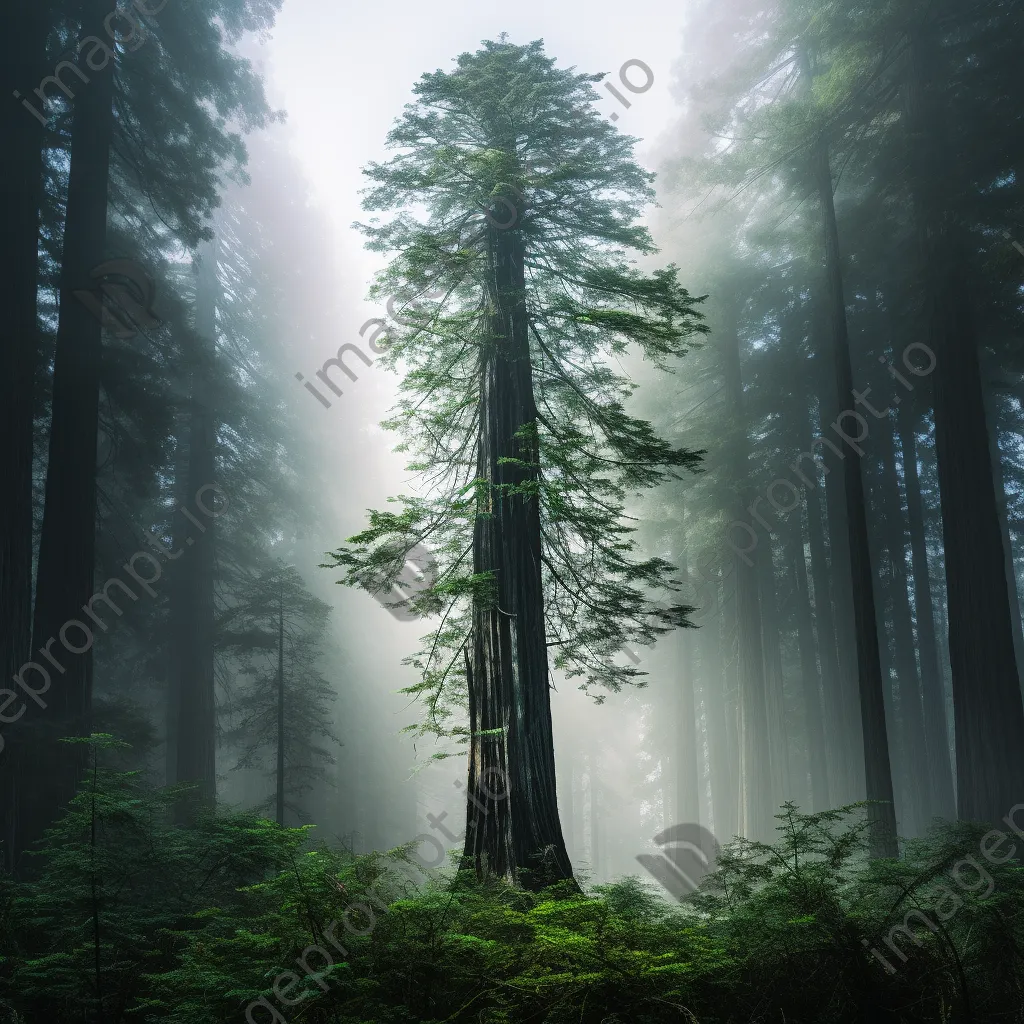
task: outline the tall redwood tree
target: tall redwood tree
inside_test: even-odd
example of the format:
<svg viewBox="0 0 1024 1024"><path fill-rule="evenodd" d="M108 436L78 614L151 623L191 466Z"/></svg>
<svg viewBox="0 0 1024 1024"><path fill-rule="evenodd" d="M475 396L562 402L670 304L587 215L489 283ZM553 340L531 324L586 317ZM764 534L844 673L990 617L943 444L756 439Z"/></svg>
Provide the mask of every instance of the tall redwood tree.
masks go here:
<svg viewBox="0 0 1024 1024"><path fill-rule="evenodd" d="M518 47L502 40L460 57L454 72L426 74L415 87L416 98L388 137L399 156L371 168L367 209L395 212L388 222L367 227L371 248L397 254L378 282L376 296L397 295L405 305L383 359L405 370L400 404L392 421L431 487L425 498L400 497L401 512L372 512L368 529L332 557L349 570L345 582L377 587L398 575L410 549L425 541L436 557L437 578L412 599L413 610L443 615L414 662L422 676L411 689L428 703L423 727L469 743L465 858L477 869L534 885L572 874L557 814L549 658L588 687L618 687L642 674L612 658L620 648L686 624L686 606L655 607L655 593L675 588L674 568L662 559L638 560L623 510L626 496L698 461L699 454L669 446L623 406L633 386L612 361L633 343L659 366L683 354L690 336L702 330L694 299L677 282L674 267L643 275L627 263L627 254L655 251L649 235L635 220L652 195L651 176L631 160L632 142L597 114L593 84L604 77L557 69L538 42Z"/></svg>

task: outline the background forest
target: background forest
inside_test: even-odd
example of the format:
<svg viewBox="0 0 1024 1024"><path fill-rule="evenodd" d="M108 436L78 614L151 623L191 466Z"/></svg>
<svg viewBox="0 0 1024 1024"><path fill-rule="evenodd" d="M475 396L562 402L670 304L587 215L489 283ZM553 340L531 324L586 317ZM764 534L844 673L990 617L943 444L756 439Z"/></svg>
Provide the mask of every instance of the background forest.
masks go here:
<svg viewBox="0 0 1024 1024"><path fill-rule="evenodd" d="M587 17L583 9L428 28L385 41L396 62L343 141L364 181L339 168L336 191L363 208L353 232L325 199L307 128L338 141L316 108L286 112L273 69L289 66L288 17L310 38L335 15L289 0L7 0L0 12L1 225L0 653L8 689L0 689L0 1022L231 1021L1023 1021L1024 637L1021 618L1024 428L1021 4L999 0L706 2L641 13L612 70L558 26ZM701 825L721 846L706 878L676 827ZM332 91L331 67L316 67L317 91Z"/></svg>

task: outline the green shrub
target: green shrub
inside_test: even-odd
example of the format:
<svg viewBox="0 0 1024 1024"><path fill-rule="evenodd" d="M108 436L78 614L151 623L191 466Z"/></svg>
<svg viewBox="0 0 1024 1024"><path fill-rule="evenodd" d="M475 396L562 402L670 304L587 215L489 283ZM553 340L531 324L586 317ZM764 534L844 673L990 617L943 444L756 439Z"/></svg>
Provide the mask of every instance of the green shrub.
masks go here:
<svg viewBox="0 0 1024 1024"><path fill-rule="evenodd" d="M186 1024L299 1021L309 1024L659 1024L663 1022L816 1024L1022 1020L1024 874L1015 859L993 865L979 853L986 828L962 824L937 826L927 839L907 844L899 861L869 861L860 806L806 816L788 803L777 817L779 838L772 845L736 840L723 851L716 871L683 903L670 902L636 877L582 891L571 883L533 892L452 868L417 880L406 850L356 857L343 850L313 847L307 829L286 829L248 814L220 814L183 827L172 824L176 791L150 791L135 774L102 765L113 741L93 737L93 771L83 791L41 845L34 879L0 884L0 1021L22 1024L134 1020Z"/></svg>

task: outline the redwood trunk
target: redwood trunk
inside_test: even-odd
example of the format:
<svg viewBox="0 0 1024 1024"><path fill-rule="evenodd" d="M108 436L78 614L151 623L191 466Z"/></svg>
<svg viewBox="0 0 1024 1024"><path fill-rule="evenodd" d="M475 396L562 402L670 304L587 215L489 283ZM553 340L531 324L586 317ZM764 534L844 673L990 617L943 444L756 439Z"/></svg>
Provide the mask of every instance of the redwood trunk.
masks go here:
<svg viewBox="0 0 1024 1024"><path fill-rule="evenodd" d="M32 487L34 382L37 354L38 237L43 190L42 175L43 124L11 95L16 90L25 93L44 76L50 5L44 0L8 0L0 9L0 91L4 98L0 116L0 212L0 309L4 310L5 332L0 348L0 478L4 483L4 499L0 504L0 669L5 687L28 657L31 646L32 604L31 586L33 530ZM5 867L13 867L17 759L18 723L0 724L0 846Z"/></svg>
<svg viewBox="0 0 1024 1024"><path fill-rule="evenodd" d="M737 557L735 567L737 653L741 715L740 757L741 815L740 829L746 838L769 842L773 837L773 817L767 700L762 638L761 612L759 598L759 549L767 540L758 533L758 545L751 551ZM750 497L748 460L749 446L743 407L743 393L738 334L733 323L724 330L723 361L725 387L737 432L733 457L733 471L739 495ZM733 510L736 521L748 521L742 497Z"/></svg>
<svg viewBox="0 0 1024 1024"><path fill-rule="evenodd" d="M918 648L919 652L932 813L948 821L955 817L956 809L949 741L945 688L939 661L927 554L925 518L919 478L916 440L913 425L914 415L908 403L898 417L911 549Z"/></svg>
<svg viewBox="0 0 1024 1024"><path fill-rule="evenodd" d="M795 585L794 598L801 671L801 685L804 713L812 810L816 812L829 809L829 777L827 764L822 699L808 584L808 578L801 525L798 521L792 529L789 560L793 568Z"/></svg>
<svg viewBox="0 0 1024 1024"><path fill-rule="evenodd" d="M883 534L888 557L889 577L887 581L892 607L892 644L903 756L905 793L907 798L902 830L905 835L920 834L927 825L930 815L925 732L920 682L914 651L914 639L906 573L904 518L895 463L895 454L891 422L881 421L877 424L878 452L880 463L880 502L885 524Z"/></svg>
<svg viewBox="0 0 1024 1024"><path fill-rule="evenodd" d="M836 738L842 747L842 767L833 776L833 798L841 805L865 799L863 742L856 659L856 646L846 508L846 491L842 474L839 470L840 458L830 450L822 450L826 471L824 489L828 561L826 565L823 548L820 564L816 569L827 583L822 589L822 601L815 603L820 613L825 610L826 595L830 595L836 672L826 692L836 714ZM828 371L834 363L834 356L828 343L828 327L822 310L816 310L812 330L817 376L819 437L838 445L843 443L830 428L839 412L833 380ZM808 434L804 450L809 450L810 438Z"/></svg>
<svg viewBox="0 0 1024 1024"><path fill-rule="evenodd" d="M61 670L36 655L52 680L31 717L42 721L46 738L40 737L26 761L31 765L18 792L17 852L38 838L74 794L86 761L83 747L52 742L59 735L89 735L91 724L93 626L83 611L94 591L96 516L96 469L101 348L101 323L74 293L79 290L91 291L96 283L89 272L105 259L110 149L113 135L113 60L94 69L85 58L95 52L90 44L80 54L77 63L88 83L79 81L75 96L52 387L52 415L33 624L33 650L50 645ZM80 39L106 37L102 21L115 7L114 0L84 0ZM40 690L46 684L42 674L32 674L30 685Z"/></svg>
<svg viewBox="0 0 1024 1024"><path fill-rule="evenodd" d="M536 493L528 491L538 480L536 439L518 432L535 430L536 419L525 295L523 240L520 231L490 229L487 291L490 335L481 345L480 424L477 477L486 482L478 491L479 507L474 529L474 573L493 573L493 594L473 599L472 665L469 673L471 741L469 763L465 854L479 874L492 873L534 887L573 876L558 815L542 580L540 510ZM526 484L527 493L510 493Z"/></svg>
<svg viewBox="0 0 1024 1024"><path fill-rule="evenodd" d="M830 573L819 490L816 486L806 488L808 535L813 586L813 609L821 676L824 708L824 727L827 738L826 753L831 799L837 807L855 799L856 759L854 740L859 733L856 721L851 721L844 696L844 674L839 662L833 594L836 582L834 573ZM800 423L802 451L810 451L811 433L809 418L802 415ZM817 482L821 479L816 473L813 479ZM805 461L803 465L810 471L810 465Z"/></svg>
<svg viewBox="0 0 1024 1024"><path fill-rule="evenodd" d="M700 763L696 722L696 708L694 688L694 659L693 642L687 630L675 630L672 642L675 648L675 661L678 666L675 676L676 718L678 731L670 758L675 764L675 807L676 823L699 823L699 797ZM688 568L685 544L679 558L684 579Z"/></svg>
<svg viewBox="0 0 1024 1024"><path fill-rule="evenodd" d="M213 371L217 294L216 243L205 247L197 272L195 315L195 348L191 371L187 469L182 504L200 523L198 527L179 511L180 538L177 547L180 552L172 613L172 629L175 635L176 687L178 696L176 772L178 781L196 784L195 796L178 807L179 816L183 821L202 808L212 808L216 795L216 732L214 666L214 603L215 523L197 508L197 496L206 485L215 484L216 427L207 382ZM201 499L208 508L217 503L208 490Z"/></svg>
<svg viewBox="0 0 1024 1024"><path fill-rule="evenodd" d="M283 602L284 582L282 578L279 587L278 628L277 716L276 785L276 820L279 826L284 826L285 808L285 696L284 673L284 617Z"/></svg>
<svg viewBox="0 0 1024 1024"><path fill-rule="evenodd" d="M933 292L932 336L937 364L934 374L936 451L942 513L955 726L958 808L960 819L998 823L1019 800L1024 788L1024 711L1015 658L1009 589L1007 585L992 468L988 455L988 442L974 329L966 287L965 262L937 252L933 261L947 266Z"/></svg>
<svg viewBox="0 0 1024 1024"><path fill-rule="evenodd" d="M762 624L762 641L764 656L767 707L769 727L769 752L771 765L772 813L776 813L785 801L792 798L792 784L789 760L789 748L786 722L784 688L778 619L777 592L772 543L769 536L759 549L759 601Z"/></svg>
<svg viewBox="0 0 1024 1024"><path fill-rule="evenodd" d="M914 204L926 296L925 316L934 357L933 384L936 452L942 516L955 730L958 814L963 819L989 823L1000 822L1024 793L1024 710L1015 657L1012 619L978 354L978 341L971 301L971 271L966 230L940 176L944 146L938 42L918 34L912 41L907 118L913 141ZM925 369L932 357L922 350L911 361Z"/></svg>
<svg viewBox="0 0 1024 1024"><path fill-rule="evenodd" d="M983 388L988 429L989 451L993 473L993 481L996 498L1004 560L1004 568L1009 598L1015 657L1019 677L1024 688L1024 679L1020 675L1024 669L1024 628L1021 617L1020 604L1007 511L1004 475L1002 469L1002 456L999 444L999 398L985 381Z"/></svg>
<svg viewBox="0 0 1024 1024"><path fill-rule="evenodd" d="M869 801L868 816L871 826L871 851L876 858L897 856L895 812L885 714L883 687L863 482L859 457L848 449L844 454L844 484L846 496L847 539L849 551L864 755L866 796ZM816 186L823 215L825 242L825 260L834 352L835 388L839 403L845 408L852 408L853 384L840 256L839 240L828 155L823 143L819 143L813 157Z"/></svg>
<svg viewBox="0 0 1024 1024"><path fill-rule="evenodd" d="M728 653L725 649L723 634L730 639L734 634L734 601L725 584L712 581L710 585L715 595L715 613L702 626L697 635L701 653L702 700L707 721L710 764L711 805L714 831L723 843L736 834L736 800L738 759L735 755L734 707L730 698L734 688L734 674L727 666Z"/></svg>

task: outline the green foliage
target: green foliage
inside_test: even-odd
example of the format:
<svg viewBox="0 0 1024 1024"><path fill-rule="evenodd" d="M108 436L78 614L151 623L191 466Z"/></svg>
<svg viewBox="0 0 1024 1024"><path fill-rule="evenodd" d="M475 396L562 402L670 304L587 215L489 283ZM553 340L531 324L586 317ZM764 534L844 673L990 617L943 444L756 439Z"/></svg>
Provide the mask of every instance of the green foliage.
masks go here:
<svg viewBox="0 0 1024 1024"><path fill-rule="evenodd" d="M1024 938L1024 871L1013 861L995 865L978 853L985 827L947 825L907 847L902 860L870 862L864 850L862 804L809 816L787 803L777 817L779 837L773 845L737 840L723 851L717 871L683 904L672 903L634 877L581 893L566 883L534 893L457 869L424 877L410 868L410 849L359 857L325 848L301 850L305 829L286 830L250 816L227 815L181 829L169 824L173 793L148 791L135 775L103 766L114 744L109 737L92 737L93 773L65 818L45 837L35 882L2 882L0 898L0 1012L22 1024L128 1020L205 1024L245 1020L300 1020L313 1024L442 1024L568 1024L761 1021L815 1024L872 1021L1020 1020L1020 944ZM898 937L902 960L883 941L914 909L931 914L937 927ZM984 865L987 881L963 867L968 857ZM944 889L958 897L937 910Z"/></svg>
<svg viewBox="0 0 1024 1024"><path fill-rule="evenodd" d="M251 814L231 814L202 818L190 829L173 825L174 803L182 796L181 787L155 791L141 782L140 773L121 771L109 764L126 745L103 733L74 741L90 745L91 763L87 778L62 819L51 828L33 856L32 880L18 883L4 879L0 893L0 996L15 1006L25 1006L26 1020L74 1021L101 1019L100 1007L137 1012L150 1000L147 972L163 973L175 964L178 935L204 928L203 910L215 905L228 914L239 912L239 889L286 865L303 840L306 829L284 830Z"/></svg>
<svg viewBox="0 0 1024 1024"><path fill-rule="evenodd" d="M302 799L326 774L326 766L336 763L332 748L341 742L331 727L331 710L337 694L319 668L327 633L330 607L310 594L295 567L279 567L254 579L251 590L219 617L220 652L234 655L239 664L238 674L243 680L232 703L231 727L225 730L227 740L240 749L235 769L262 768L269 783L267 798L254 809L267 810L273 806L276 793L276 754L278 739L278 660L279 626L283 632L284 664L284 744L286 809L304 818Z"/></svg>

